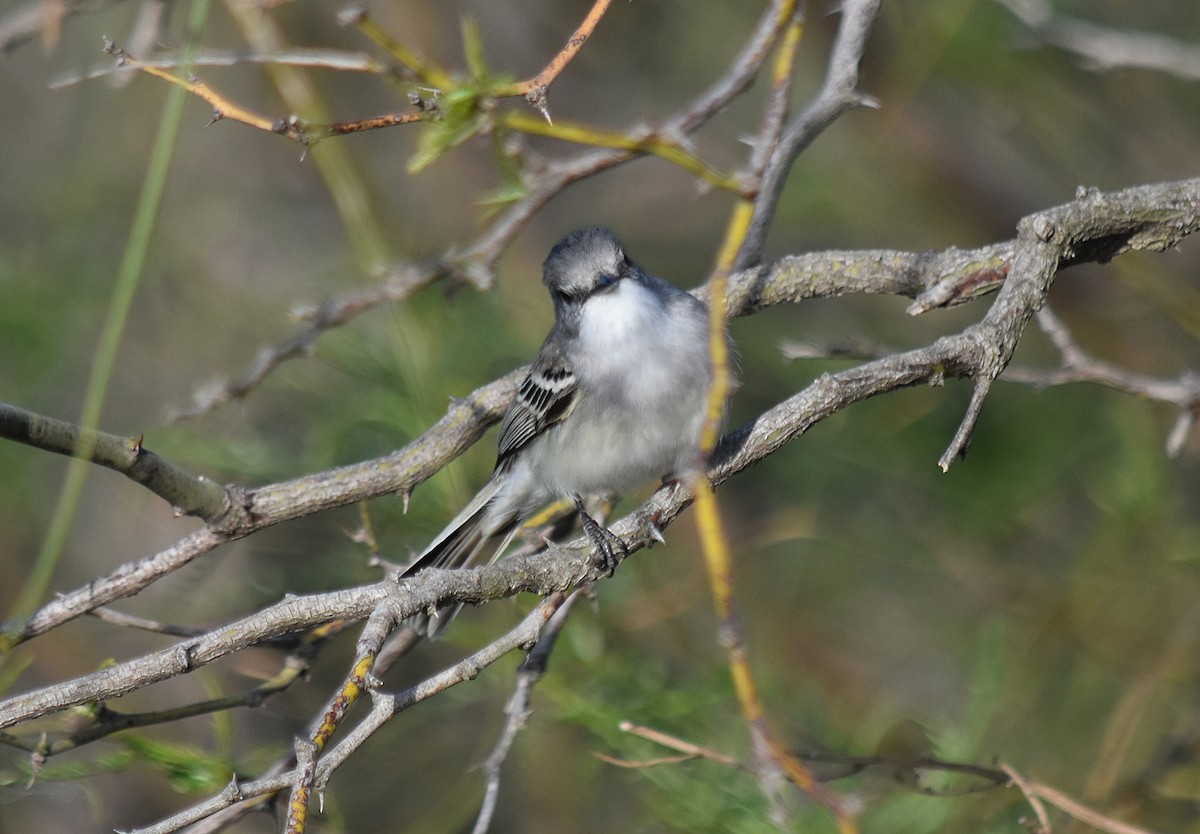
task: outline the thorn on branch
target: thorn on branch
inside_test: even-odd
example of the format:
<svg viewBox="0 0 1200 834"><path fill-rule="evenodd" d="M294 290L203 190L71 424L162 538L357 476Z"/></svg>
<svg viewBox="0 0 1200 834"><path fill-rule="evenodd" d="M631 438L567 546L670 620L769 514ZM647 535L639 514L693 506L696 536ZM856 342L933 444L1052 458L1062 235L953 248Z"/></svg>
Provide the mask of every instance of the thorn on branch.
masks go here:
<svg viewBox="0 0 1200 834"><path fill-rule="evenodd" d="M239 802L244 798L239 778L236 772L221 793L221 799L229 803Z"/></svg>
<svg viewBox="0 0 1200 834"><path fill-rule="evenodd" d="M851 106L872 109L882 109L882 103L878 98L869 94L856 90L850 95Z"/></svg>
<svg viewBox="0 0 1200 834"><path fill-rule="evenodd" d="M341 26L346 26L357 25L366 19L368 12L364 4L352 3L337 11L336 22Z"/></svg>
<svg viewBox="0 0 1200 834"><path fill-rule="evenodd" d="M438 100L441 91L436 89L428 88L432 95L429 99L414 90L408 93L408 99L411 105L417 108L421 113L431 117L440 114L440 107Z"/></svg>
<svg viewBox="0 0 1200 834"><path fill-rule="evenodd" d="M30 755L30 773L29 778L26 784L26 791L33 787L45 766L47 758L45 750L48 745L48 736L43 732L37 749L33 750Z"/></svg>
<svg viewBox="0 0 1200 834"><path fill-rule="evenodd" d="M529 91L525 96L527 102L540 112L548 124L553 125L553 121L549 113L547 95L548 89L548 85L540 85Z"/></svg>
<svg viewBox="0 0 1200 834"><path fill-rule="evenodd" d="M127 66L131 60L131 56L122 48L117 45L113 39L105 37L103 48L104 52L116 58L118 66Z"/></svg>
<svg viewBox="0 0 1200 834"><path fill-rule="evenodd" d="M1165 445L1166 453L1170 458L1177 458L1180 454L1187 441L1194 431L1200 416L1200 402L1194 403L1183 409L1169 432Z"/></svg>

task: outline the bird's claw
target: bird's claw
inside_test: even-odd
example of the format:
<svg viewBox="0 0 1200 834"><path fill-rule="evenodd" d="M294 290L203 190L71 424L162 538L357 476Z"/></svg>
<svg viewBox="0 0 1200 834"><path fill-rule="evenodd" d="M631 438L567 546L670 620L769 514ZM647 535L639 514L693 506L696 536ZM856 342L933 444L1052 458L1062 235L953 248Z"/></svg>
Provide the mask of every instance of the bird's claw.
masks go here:
<svg viewBox="0 0 1200 834"><path fill-rule="evenodd" d="M588 514L581 498L576 498L576 506L580 517L582 528L592 547L596 566L604 576L612 577L619 562L629 554L622 540Z"/></svg>

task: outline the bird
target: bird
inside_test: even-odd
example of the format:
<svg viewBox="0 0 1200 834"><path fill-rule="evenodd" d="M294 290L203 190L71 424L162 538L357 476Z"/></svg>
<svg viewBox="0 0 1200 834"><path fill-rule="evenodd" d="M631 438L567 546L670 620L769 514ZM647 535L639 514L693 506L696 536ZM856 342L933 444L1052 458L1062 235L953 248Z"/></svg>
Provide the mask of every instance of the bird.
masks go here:
<svg viewBox="0 0 1200 834"><path fill-rule="evenodd" d="M619 494L662 478L664 483L689 473L698 463L698 445L713 375L709 349L709 309L703 302L665 280L645 273L629 256L616 235L605 227L589 227L571 233L552 248L543 265L543 280L554 306L555 322L501 421L495 467L487 483L401 575L407 578L429 568L457 569L496 559L505 551L522 522L538 509L562 498L573 502L598 559L612 570L616 561L611 546L618 541L587 514L585 498ZM461 606L451 605L409 620L415 631L433 638L442 632Z"/></svg>

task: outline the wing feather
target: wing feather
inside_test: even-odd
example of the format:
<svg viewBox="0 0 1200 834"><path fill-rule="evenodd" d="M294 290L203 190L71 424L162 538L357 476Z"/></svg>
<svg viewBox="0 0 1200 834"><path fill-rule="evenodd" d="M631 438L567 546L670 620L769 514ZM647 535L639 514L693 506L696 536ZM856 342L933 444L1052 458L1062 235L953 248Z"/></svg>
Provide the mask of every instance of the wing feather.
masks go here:
<svg viewBox="0 0 1200 834"><path fill-rule="evenodd" d="M503 418L498 441L498 465L544 430L567 416L579 401L580 393L576 378L566 357L547 339L532 368L519 387L515 398Z"/></svg>

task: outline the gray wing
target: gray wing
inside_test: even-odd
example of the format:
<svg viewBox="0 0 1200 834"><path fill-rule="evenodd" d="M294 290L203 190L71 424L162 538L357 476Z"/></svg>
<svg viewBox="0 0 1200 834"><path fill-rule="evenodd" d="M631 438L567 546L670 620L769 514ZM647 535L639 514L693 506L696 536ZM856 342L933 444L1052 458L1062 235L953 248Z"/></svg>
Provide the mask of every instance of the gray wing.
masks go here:
<svg viewBox="0 0 1200 834"><path fill-rule="evenodd" d="M571 365L560 349L549 339L543 345L529 373L519 387L515 398L503 418L498 441L498 467L511 455L547 428L565 418L576 405L581 394Z"/></svg>

